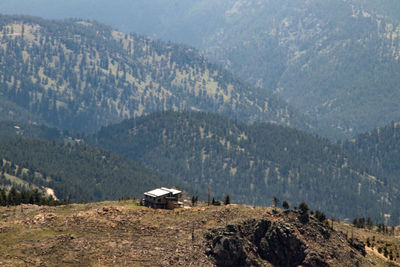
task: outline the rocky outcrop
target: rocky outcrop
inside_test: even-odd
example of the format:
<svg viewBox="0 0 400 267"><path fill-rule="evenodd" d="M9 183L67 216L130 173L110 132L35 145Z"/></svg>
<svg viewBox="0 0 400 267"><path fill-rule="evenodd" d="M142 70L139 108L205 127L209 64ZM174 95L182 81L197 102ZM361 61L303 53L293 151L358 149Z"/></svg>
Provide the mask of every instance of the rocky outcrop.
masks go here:
<svg viewBox="0 0 400 267"><path fill-rule="evenodd" d="M217 266L285 266L289 267L294 266L340 266L369 266L364 258L365 252L364 244L360 241L355 239L348 240L343 234L337 232L325 225L310 217L306 223L299 219L298 213L294 212L284 212L270 218L266 218L259 220L249 220L233 225L229 225L222 229L215 229L205 235L208 242L206 253L213 258Z"/></svg>

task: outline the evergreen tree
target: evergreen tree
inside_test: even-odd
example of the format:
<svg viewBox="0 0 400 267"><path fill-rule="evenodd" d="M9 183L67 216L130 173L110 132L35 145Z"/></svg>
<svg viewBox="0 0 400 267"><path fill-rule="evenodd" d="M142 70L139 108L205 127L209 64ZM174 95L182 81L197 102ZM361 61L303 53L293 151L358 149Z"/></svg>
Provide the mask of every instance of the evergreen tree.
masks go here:
<svg viewBox="0 0 400 267"><path fill-rule="evenodd" d="M273 205L276 209L277 206L280 202L279 197L278 199L275 195L273 198Z"/></svg>
<svg viewBox="0 0 400 267"><path fill-rule="evenodd" d="M309 210L309 209L308 205L304 202L301 202L298 207L298 210L299 208L301 214L307 214Z"/></svg>
<svg viewBox="0 0 400 267"><path fill-rule="evenodd" d="M285 200L284 202L283 200L282 207L286 210L288 210L290 208L289 203Z"/></svg>
<svg viewBox="0 0 400 267"><path fill-rule="evenodd" d="M230 197L228 193L225 197L224 202L225 206L226 205L230 204Z"/></svg>

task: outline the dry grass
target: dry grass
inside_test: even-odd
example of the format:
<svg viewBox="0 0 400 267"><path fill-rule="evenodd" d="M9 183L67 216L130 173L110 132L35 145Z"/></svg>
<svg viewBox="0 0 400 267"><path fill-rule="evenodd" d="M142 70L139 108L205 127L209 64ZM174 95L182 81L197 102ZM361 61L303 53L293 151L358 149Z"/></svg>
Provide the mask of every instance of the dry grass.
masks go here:
<svg viewBox="0 0 400 267"><path fill-rule="evenodd" d="M362 228L355 228L352 224L341 222L340 223L334 222L334 229L340 231L347 234L350 239L353 236L361 240L366 244L369 239L370 247L366 246L367 252L368 253L367 258L376 263L376 266L400 266L400 257L397 255L400 255L400 234L396 231L385 234L377 231L377 227L373 227L372 229ZM391 262L389 255L389 253L387 257L384 256L384 247L387 247L387 251L392 251L393 259ZM380 253L378 250L379 247L383 249Z"/></svg>
<svg viewBox="0 0 400 267"><path fill-rule="evenodd" d="M203 236L211 228L223 227L229 224L252 218L260 218L272 215L271 208L246 206L242 205L210 206L200 202L199 206L188 209L164 210L155 210L138 206L134 201L121 201L84 204L74 204L56 207L41 207L33 205L23 205L16 207L0 207L0 266L163 266L209 266L213 263L204 253L205 243ZM354 229L353 234L365 241L367 236L388 242L399 242L398 237L381 235L377 233ZM376 255L373 251L369 251L369 260L376 262L378 266L387 266L384 258ZM349 224L335 223L335 229L345 232L351 233Z"/></svg>
<svg viewBox="0 0 400 267"><path fill-rule="evenodd" d="M268 210L264 208L251 208L244 206L234 205L219 207L209 206L200 206L189 209L165 210L154 210L138 206L132 201L75 204L57 207L41 207L33 205L24 205L16 207L0 208L1 219L0 224L0 266L20 266L31 265L54 266L58 265L69 266L83 265L92 266L156 266L177 265L188 266L211 265L210 261L204 253L203 235L209 228L220 227L230 223L248 218L258 218Z"/></svg>

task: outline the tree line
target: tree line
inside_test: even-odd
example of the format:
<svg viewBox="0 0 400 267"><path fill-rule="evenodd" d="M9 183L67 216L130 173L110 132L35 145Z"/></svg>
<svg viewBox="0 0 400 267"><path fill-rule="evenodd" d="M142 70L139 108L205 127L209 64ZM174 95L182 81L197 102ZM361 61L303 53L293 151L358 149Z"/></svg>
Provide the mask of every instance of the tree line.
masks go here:
<svg viewBox="0 0 400 267"><path fill-rule="evenodd" d="M29 190L17 191L15 187L11 187L11 189L7 192L3 189L0 188L0 206L14 206L22 204L26 204L47 205L51 206L64 205L68 203L68 202L64 200L56 200L53 196L49 195L50 196L45 196L43 192L42 192L37 189Z"/></svg>

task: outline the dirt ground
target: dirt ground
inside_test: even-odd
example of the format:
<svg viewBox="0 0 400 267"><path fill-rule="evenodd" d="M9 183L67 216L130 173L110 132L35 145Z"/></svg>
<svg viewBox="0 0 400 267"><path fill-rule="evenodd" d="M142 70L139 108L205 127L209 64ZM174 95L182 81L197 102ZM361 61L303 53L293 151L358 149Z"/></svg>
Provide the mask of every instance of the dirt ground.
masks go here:
<svg viewBox="0 0 400 267"><path fill-rule="evenodd" d="M130 200L117 202L105 202L85 204L72 204L56 207L47 207L32 205L24 205L13 207L0 207L0 266L197 266L213 266L213 262L205 253L205 242L204 235L212 229L248 219L259 219L266 216L274 217L272 208L247 206L243 205L211 206L201 203L196 207L171 210L156 210L138 206L136 202ZM349 231L349 225L337 224L335 228L342 231Z"/></svg>
<svg viewBox="0 0 400 267"><path fill-rule="evenodd" d="M32 205L23 205L15 207L0 208L0 266L7 266L153 266L211 266L212 262L204 253L204 234L210 228L224 226L228 223L249 218L261 218L269 209L234 205L219 207L210 206L194 207L189 209L163 210L155 210L138 206L132 201L122 201L85 204L74 204L57 207L43 207Z"/></svg>

